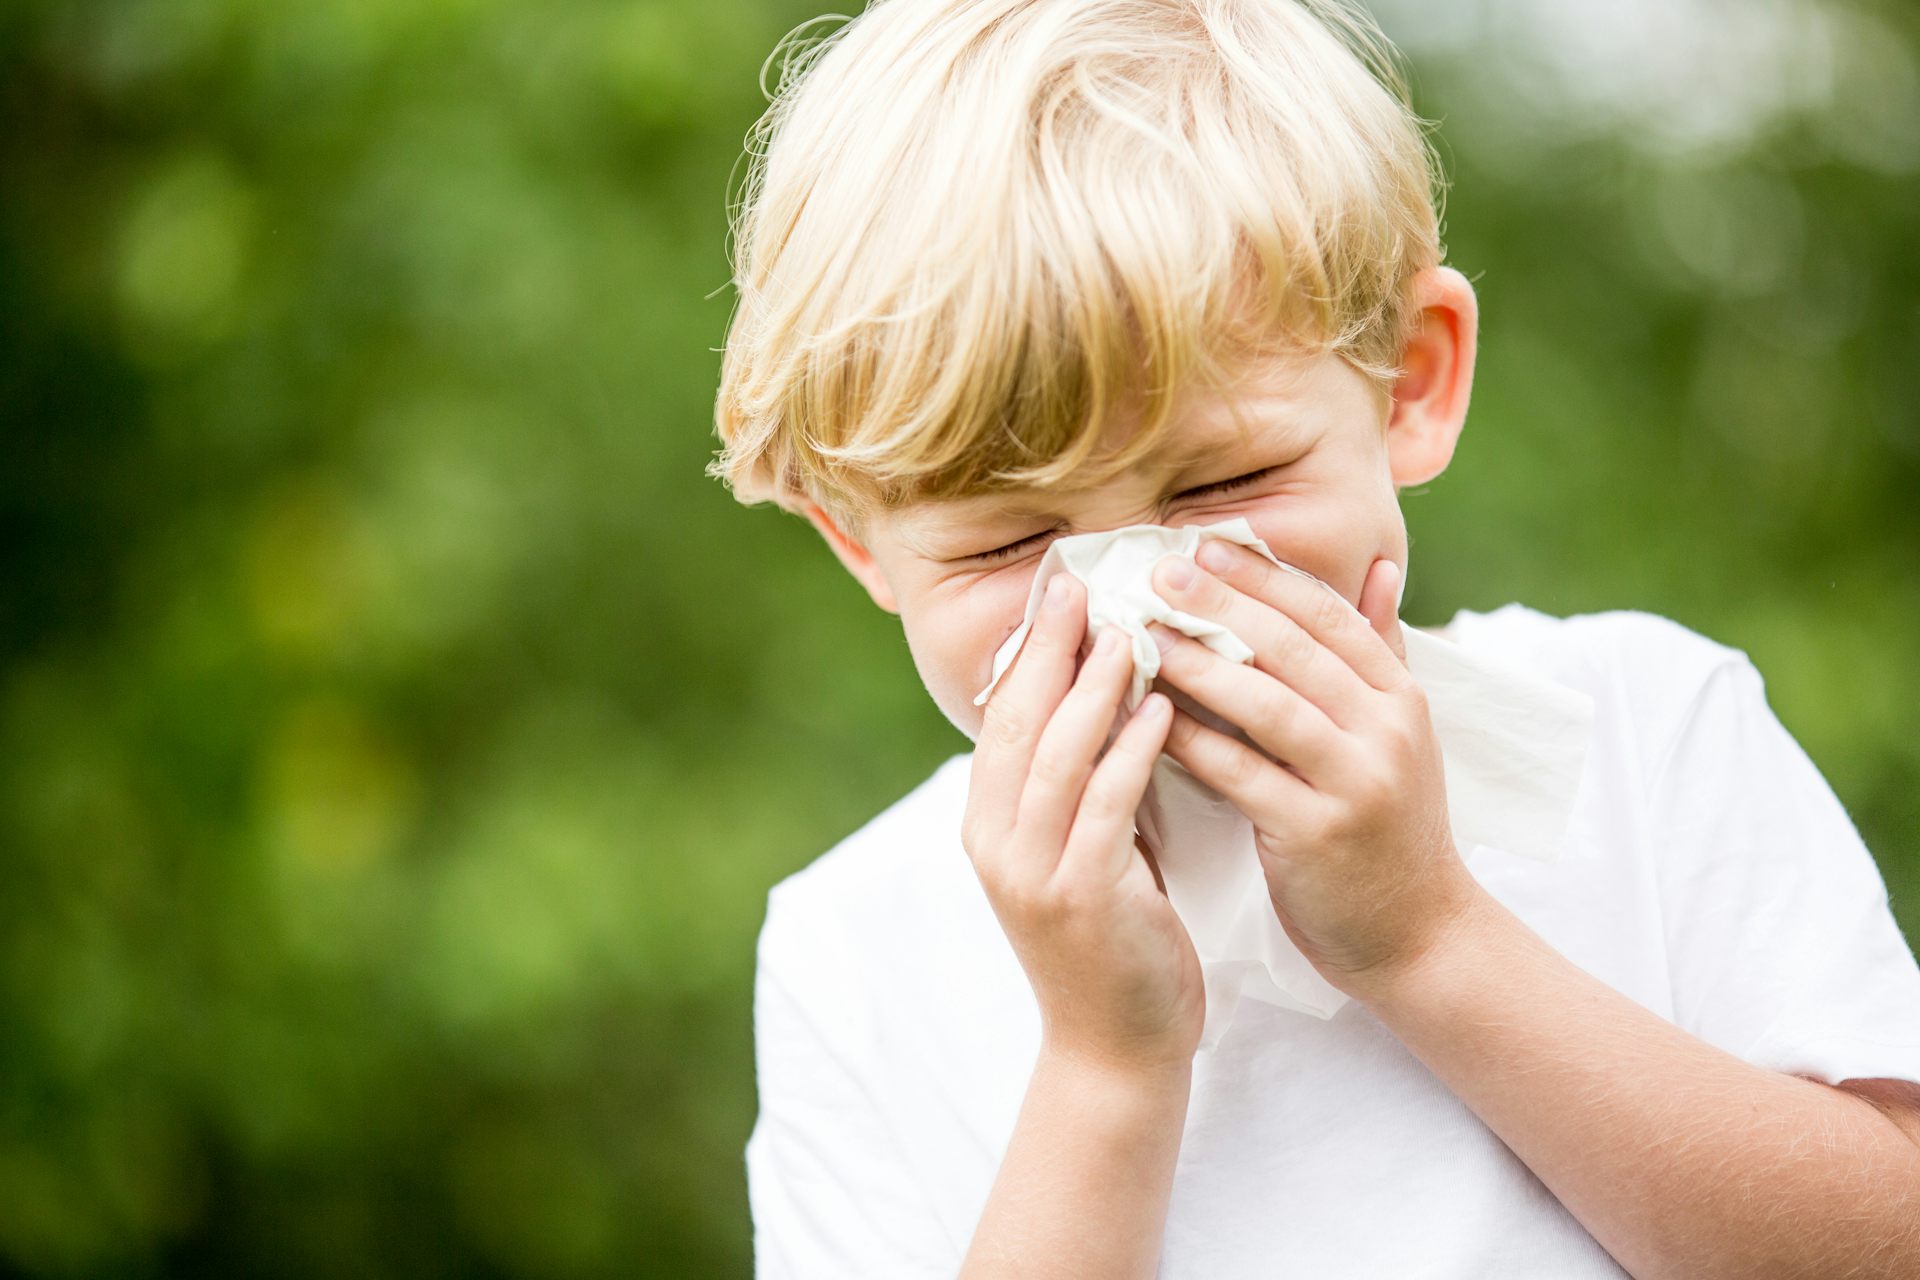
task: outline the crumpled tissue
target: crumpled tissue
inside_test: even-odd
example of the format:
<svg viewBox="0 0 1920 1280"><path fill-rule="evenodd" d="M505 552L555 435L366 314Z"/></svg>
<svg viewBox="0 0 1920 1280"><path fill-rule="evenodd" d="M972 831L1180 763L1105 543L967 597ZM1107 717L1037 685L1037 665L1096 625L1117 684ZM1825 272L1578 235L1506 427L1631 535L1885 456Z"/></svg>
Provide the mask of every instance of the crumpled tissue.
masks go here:
<svg viewBox="0 0 1920 1280"><path fill-rule="evenodd" d="M1404 625L1408 669L1424 690L1441 750L1452 833L1462 854L1479 845L1542 861L1558 858L1593 731L1592 697ZM1255 850L1252 822L1165 753L1157 760L1136 817L1136 829L1155 854L1171 905L1187 929L1203 966L1207 1011L1201 1049L1213 1049L1224 1035L1242 997L1327 1019L1350 999L1316 971L1279 924ZM1054 540L1035 572L1023 622L994 655L991 680L973 701L984 704L1030 630L1048 582L1056 573L1069 572L1087 586L1088 641L1108 626L1121 628L1130 641L1134 669L1124 708L1130 714L1143 699L1160 668L1159 651L1145 627L1154 621L1191 636L1233 662L1251 662L1254 652L1227 627L1172 607L1151 587L1151 567L1169 553L1192 559L1201 542L1218 538L1249 547L1282 568L1308 578L1345 601L1332 586L1275 556L1243 517L1204 526L1139 525ZM1202 711L1203 721L1246 742L1239 728Z"/></svg>

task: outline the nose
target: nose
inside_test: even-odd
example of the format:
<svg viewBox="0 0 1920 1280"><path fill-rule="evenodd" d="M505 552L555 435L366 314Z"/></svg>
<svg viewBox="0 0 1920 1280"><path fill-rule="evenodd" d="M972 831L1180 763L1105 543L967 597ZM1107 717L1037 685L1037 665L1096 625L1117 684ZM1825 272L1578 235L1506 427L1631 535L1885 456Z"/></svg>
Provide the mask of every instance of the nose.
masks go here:
<svg viewBox="0 0 1920 1280"><path fill-rule="evenodd" d="M1138 525L1153 525L1161 527L1178 528L1191 524L1207 522L1202 516L1183 514L1165 520L1157 502L1149 502L1143 505L1120 506L1116 504L1102 511L1089 513L1070 522L1063 536L1075 536L1108 531Z"/></svg>

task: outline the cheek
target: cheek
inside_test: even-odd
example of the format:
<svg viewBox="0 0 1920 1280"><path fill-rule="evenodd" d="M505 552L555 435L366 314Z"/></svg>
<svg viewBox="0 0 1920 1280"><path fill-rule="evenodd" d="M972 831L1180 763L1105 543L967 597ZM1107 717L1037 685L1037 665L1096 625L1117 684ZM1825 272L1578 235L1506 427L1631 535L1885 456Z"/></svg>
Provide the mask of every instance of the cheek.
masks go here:
<svg viewBox="0 0 1920 1280"><path fill-rule="evenodd" d="M1279 558L1328 582L1351 601L1356 600L1367 570L1378 555L1393 555L1397 546L1398 507L1382 513L1366 502L1304 499L1297 497L1260 504L1246 513L1249 523Z"/></svg>
<svg viewBox="0 0 1920 1280"><path fill-rule="evenodd" d="M1357 534L1368 522L1361 518L1362 513L1349 504L1295 499L1264 504L1257 510L1246 512L1250 524L1278 557L1317 575L1342 562L1358 540Z"/></svg>
<svg viewBox="0 0 1920 1280"><path fill-rule="evenodd" d="M1008 573L1001 579L979 581L970 589L940 603L903 614L903 627L910 651L923 683L947 717L970 738L976 736L985 710L971 702L991 677L994 654L1022 621L1031 580L1031 571L1018 575Z"/></svg>

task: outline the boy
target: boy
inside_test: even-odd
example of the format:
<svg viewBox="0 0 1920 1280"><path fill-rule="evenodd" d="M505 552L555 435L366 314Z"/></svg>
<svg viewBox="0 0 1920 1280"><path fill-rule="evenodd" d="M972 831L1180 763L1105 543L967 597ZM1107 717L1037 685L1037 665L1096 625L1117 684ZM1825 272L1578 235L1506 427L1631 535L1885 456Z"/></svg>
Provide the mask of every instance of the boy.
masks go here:
<svg viewBox="0 0 1920 1280"><path fill-rule="evenodd" d="M1408 674L1396 610L1408 547L1396 493L1444 470L1467 412L1478 326L1472 288L1441 261L1431 156L1382 36L1355 10L1295 0L882 0L788 67L740 213L735 314L719 393L720 473L741 497L804 512L879 606L897 614L928 692L975 747L770 895L755 995L761 1114L745 1153L763 1276L1916 1276L1920 1264L1920 980L1873 862L1825 782L1773 717L1745 655L1645 613L1553 618L1518 605L1455 617L1441 637L1592 696L1594 735L1561 858L1545 864L1453 844L1427 696ZM1132 819L1162 751L1251 820L1274 911L1303 956L1350 1001L1327 1019L1244 1001L1219 1045L1196 1053L1205 1010L1200 964ZM1357 609L1225 542L1158 564L1152 588L1187 613L1228 625L1256 654L1240 665L1169 633L1156 688L1108 744L1130 659L1089 633L1084 586L1065 573L984 709L973 705L1051 539L1145 524L1176 528L1237 518Z"/></svg>

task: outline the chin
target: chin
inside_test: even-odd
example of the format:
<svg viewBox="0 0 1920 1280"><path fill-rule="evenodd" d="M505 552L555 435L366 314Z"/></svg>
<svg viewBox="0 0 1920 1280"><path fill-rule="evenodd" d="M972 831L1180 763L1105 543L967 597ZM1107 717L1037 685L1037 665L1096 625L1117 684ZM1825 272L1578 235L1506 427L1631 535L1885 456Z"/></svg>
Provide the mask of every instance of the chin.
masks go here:
<svg viewBox="0 0 1920 1280"><path fill-rule="evenodd" d="M960 700L966 714L960 714L958 709L948 707L943 701L936 697L934 701L948 721L971 743L977 743L984 723L984 707L971 706L971 694Z"/></svg>

